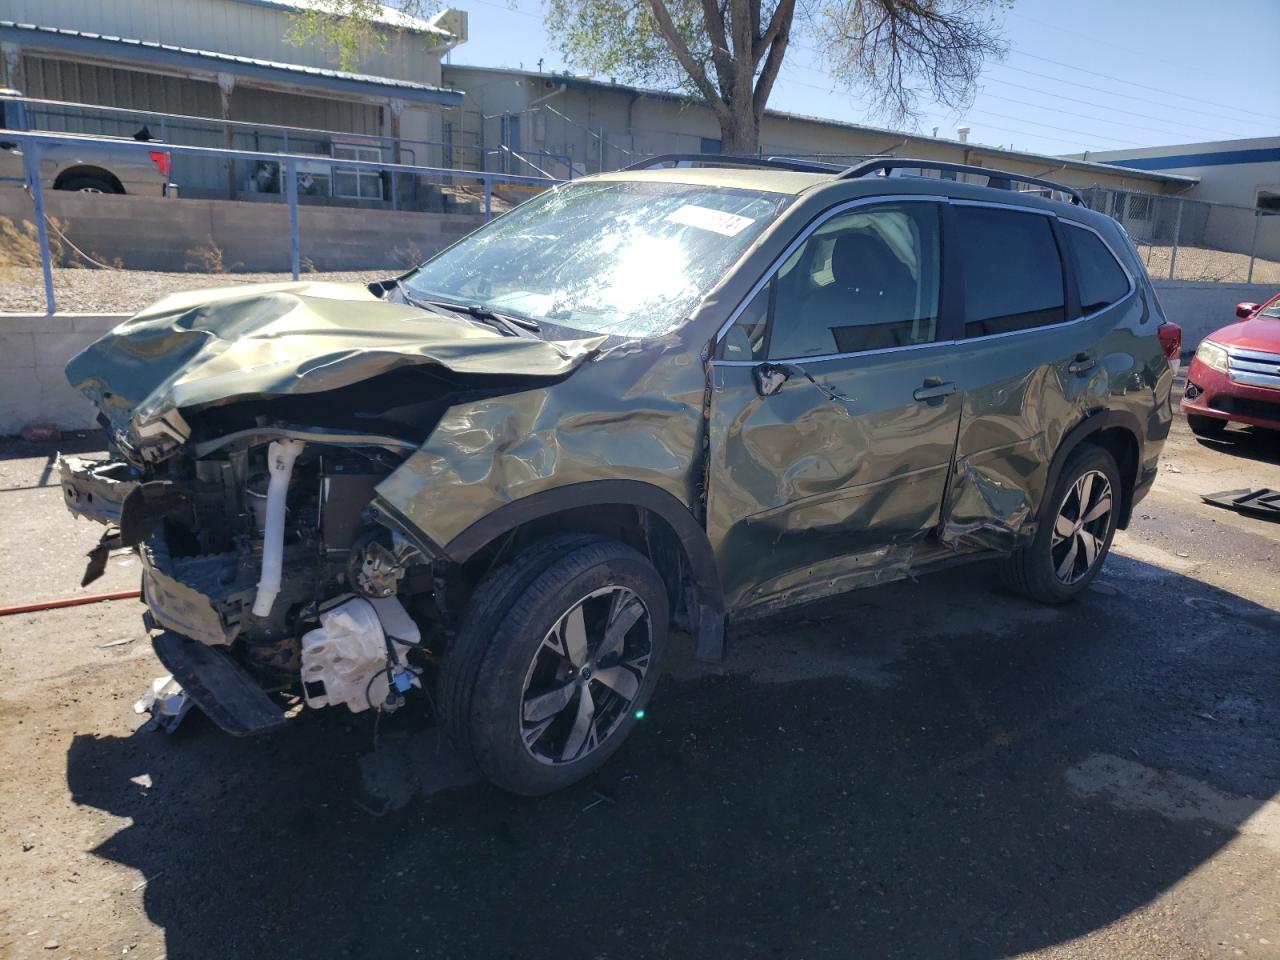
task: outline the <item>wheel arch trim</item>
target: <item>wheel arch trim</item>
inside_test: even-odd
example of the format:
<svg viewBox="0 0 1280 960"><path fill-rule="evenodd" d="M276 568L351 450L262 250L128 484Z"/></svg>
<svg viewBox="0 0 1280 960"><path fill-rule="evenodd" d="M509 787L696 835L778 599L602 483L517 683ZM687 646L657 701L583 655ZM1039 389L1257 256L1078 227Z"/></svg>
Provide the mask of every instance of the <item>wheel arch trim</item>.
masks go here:
<svg viewBox="0 0 1280 960"><path fill-rule="evenodd" d="M1127 528L1134 501L1134 490L1139 482L1144 448L1142 426L1136 415L1125 410L1101 410L1086 416L1065 433L1057 448L1047 474L1045 486L1046 493L1041 506L1041 521L1051 508L1050 501L1068 457L1079 445L1107 429L1121 428L1132 437L1137 450L1132 477L1121 476L1123 487L1123 500L1117 522L1117 529ZM1123 472L1124 464L1116 464Z"/></svg>

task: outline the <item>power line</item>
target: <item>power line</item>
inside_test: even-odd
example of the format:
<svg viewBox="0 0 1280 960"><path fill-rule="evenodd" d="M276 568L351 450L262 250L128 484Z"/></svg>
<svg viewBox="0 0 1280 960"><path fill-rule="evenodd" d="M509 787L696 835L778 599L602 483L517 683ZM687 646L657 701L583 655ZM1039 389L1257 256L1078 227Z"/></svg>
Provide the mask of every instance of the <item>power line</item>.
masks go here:
<svg viewBox="0 0 1280 960"><path fill-rule="evenodd" d="M1249 123L1254 122L1237 118L1225 117L1218 111L1210 112L1179 104L1170 104L1151 101L1143 96L1119 92L1113 88L1104 88L1006 64L994 65L994 69L1014 71L1023 74L1053 81L1058 83L1129 100L1133 100L1147 105L1177 110L1186 113L1193 113L1218 119L1226 119L1234 122Z"/></svg>
<svg viewBox="0 0 1280 960"><path fill-rule="evenodd" d="M1055 107L1046 107L1015 98L1002 96L994 93L984 92L982 96L1033 108L1050 109L1056 114L1075 117L1105 123L1124 126L1130 129L1143 130L1169 136L1180 137L1184 135L1178 131L1148 127L1134 124L1127 120L1112 120L1092 115L1088 115Z"/></svg>
<svg viewBox="0 0 1280 960"><path fill-rule="evenodd" d="M1230 106L1201 98L1191 97L1179 92L1152 86L1076 66L1071 64L1019 50L1012 50L1014 54L1049 63L1068 69L1132 86L1157 92L1208 105L1243 113L1249 114L1275 122L1280 122L1280 117L1261 113L1238 107Z"/></svg>
<svg viewBox="0 0 1280 960"><path fill-rule="evenodd" d="M1220 134L1233 138L1238 138L1238 134L1216 128L1204 127L1197 124L1186 124L1175 121L1168 121L1163 117L1153 116L1107 105L1103 108L1110 112L1118 113L1161 122L1170 122L1189 130L1196 130ZM986 78L984 83L994 83L1067 101L1092 106L1104 106L1096 101L1070 97L1065 95L996 78Z"/></svg>
<svg viewBox="0 0 1280 960"><path fill-rule="evenodd" d="M1057 23L1053 23L1030 16L1017 10L1009 10L1008 14L1018 19L1025 20L1058 32L1082 38L1096 44L1107 46L1130 55L1141 54L1133 47L1120 44L1080 31L1072 30ZM1166 59L1152 58L1142 53L1149 63L1163 63L1173 67L1182 72L1196 73L1209 78L1235 83L1239 81L1239 77L1230 77L1201 70L1181 62L1172 62Z"/></svg>
<svg viewBox="0 0 1280 960"><path fill-rule="evenodd" d="M966 115L973 114L994 116L1002 119L1039 126L1092 138L1096 140L1109 140L1116 143L1120 143L1124 148L1138 148L1134 144L1120 139L1099 134L1062 127L1056 124L1051 124L979 109L968 111Z"/></svg>

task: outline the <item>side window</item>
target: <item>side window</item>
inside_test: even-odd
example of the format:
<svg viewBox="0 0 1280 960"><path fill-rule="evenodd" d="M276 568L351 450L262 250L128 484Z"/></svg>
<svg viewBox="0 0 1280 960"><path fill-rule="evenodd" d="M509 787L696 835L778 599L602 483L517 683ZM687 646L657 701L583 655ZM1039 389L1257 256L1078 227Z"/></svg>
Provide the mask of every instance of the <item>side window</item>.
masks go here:
<svg viewBox="0 0 1280 960"><path fill-rule="evenodd" d="M931 342L937 333L940 248L939 212L935 203L913 202L858 209L834 217L815 230L783 264L742 313L725 338L726 359L787 359L849 353Z"/></svg>
<svg viewBox="0 0 1280 960"><path fill-rule="evenodd" d="M957 241L962 252L965 298L964 337L972 338L1033 328L1063 322L1066 318L1063 270L1057 245L1048 216L975 206L957 205L954 209L958 235Z"/></svg>
<svg viewBox="0 0 1280 960"><path fill-rule="evenodd" d="M1089 230L1069 224L1063 224L1065 236L1073 257L1081 310L1084 315L1095 312L1115 303L1127 294L1130 286L1129 279L1105 242L1096 234Z"/></svg>

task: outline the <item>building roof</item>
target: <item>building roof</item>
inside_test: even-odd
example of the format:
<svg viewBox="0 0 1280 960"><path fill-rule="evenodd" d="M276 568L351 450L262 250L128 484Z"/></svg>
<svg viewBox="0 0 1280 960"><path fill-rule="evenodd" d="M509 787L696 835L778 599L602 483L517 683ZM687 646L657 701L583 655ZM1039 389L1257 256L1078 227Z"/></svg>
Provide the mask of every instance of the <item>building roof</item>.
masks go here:
<svg viewBox="0 0 1280 960"><path fill-rule="evenodd" d="M462 103L462 93L422 83L299 64L271 61L214 51L196 49L169 44L0 20L0 40L43 50L100 57L104 59L166 67L206 73L224 73L292 86L307 87L332 93L363 98L393 98L416 102L456 106Z"/></svg>
<svg viewBox="0 0 1280 960"><path fill-rule="evenodd" d="M1101 152L1090 152L1089 157L1097 162L1148 170L1191 169L1212 166L1280 162L1280 137L1266 137L1200 142L1123 150L1112 150Z"/></svg>
<svg viewBox="0 0 1280 960"><path fill-rule="evenodd" d="M778 119L815 124L923 144L930 144L964 150L987 157L1004 157L1044 164L1051 167L1075 169L1110 175L1122 173L1143 179L1189 187L1198 183L1200 178L1126 166L1113 162L1100 162L1074 157L1046 155L956 140L894 130L771 109L766 109L765 116ZM534 71L455 64L444 64L444 70L469 70L546 80L566 84L569 88L592 89L673 101L691 101L688 95L667 91L632 86L564 73L546 73Z"/></svg>

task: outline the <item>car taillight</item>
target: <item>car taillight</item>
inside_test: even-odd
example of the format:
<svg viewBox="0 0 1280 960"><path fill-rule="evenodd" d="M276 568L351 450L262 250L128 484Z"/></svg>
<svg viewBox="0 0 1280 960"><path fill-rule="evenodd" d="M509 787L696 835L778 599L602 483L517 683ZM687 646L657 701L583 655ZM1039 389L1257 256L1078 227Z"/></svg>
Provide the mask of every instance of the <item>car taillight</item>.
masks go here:
<svg viewBox="0 0 1280 960"><path fill-rule="evenodd" d="M1182 345L1182 330L1178 324L1171 322L1164 322L1158 328L1158 334L1165 356L1176 371L1179 365Z"/></svg>
<svg viewBox="0 0 1280 960"><path fill-rule="evenodd" d="M171 168L171 151L149 151L149 157L156 166L163 177L168 178Z"/></svg>

